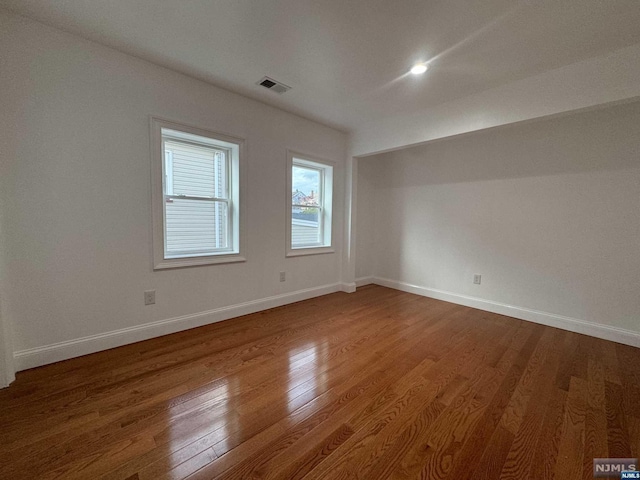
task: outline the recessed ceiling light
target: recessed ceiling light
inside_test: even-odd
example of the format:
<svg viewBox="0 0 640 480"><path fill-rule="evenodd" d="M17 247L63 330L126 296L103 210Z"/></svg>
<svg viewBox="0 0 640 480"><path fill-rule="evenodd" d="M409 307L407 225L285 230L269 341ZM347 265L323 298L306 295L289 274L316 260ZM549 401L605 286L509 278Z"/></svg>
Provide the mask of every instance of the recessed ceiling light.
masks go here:
<svg viewBox="0 0 640 480"><path fill-rule="evenodd" d="M425 63L418 63L414 64L410 71L411 71L411 73L416 75L421 74L427 71L428 67L429 66Z"/></svg>

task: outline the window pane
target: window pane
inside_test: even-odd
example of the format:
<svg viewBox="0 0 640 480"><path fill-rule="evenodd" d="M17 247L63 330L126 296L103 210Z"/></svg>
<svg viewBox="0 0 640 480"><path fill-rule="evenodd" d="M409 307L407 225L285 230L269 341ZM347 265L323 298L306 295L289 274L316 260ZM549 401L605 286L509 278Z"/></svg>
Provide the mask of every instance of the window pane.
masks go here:
<svg viewBox="0 0 640 480"><path fill-rule="evenodd" d="M321 183L321 172L318 170L294 165L292 168L292 203L300 205L312 205L317 206L321 205L320 193Z"/></svg>
<svg viewBox="0 0 640 480"><path fill-rule="evenodd" d="M291 232L292 246L302 246L317 245L321 243L320 232L321 234L321 209L312 207L301 207L303 208L292 207L292 224Z"/></svg>
<svg viewBox="0 0 640 480"><path fill-rule="evenodd" d="M165 152L171 152L171 171L166 172L168 185L172 185L173 195L183 195L224 198L228 198L226 152L205 146L194 145L173 140L165 140Z"/></svg>
<svg viewBox="0 0 640 480"><path fill-rule="evenodd" d="M172 255L206 253L212 253L218 250L229 248L227 230L228 226L227 217L227 206L225 202L179 199L166 199L165 214L166 237L165 248L167 255Z"/></svg>
<svg viewBox="0 0 640 480"><path fill-rule="evenodd" d="M216 151L214 158L214 177L216 181L214 188L214 196L217 198L222 198L229 199L228 175L227 170L228 166L227 161L227 153L224 151Z"/></svg>

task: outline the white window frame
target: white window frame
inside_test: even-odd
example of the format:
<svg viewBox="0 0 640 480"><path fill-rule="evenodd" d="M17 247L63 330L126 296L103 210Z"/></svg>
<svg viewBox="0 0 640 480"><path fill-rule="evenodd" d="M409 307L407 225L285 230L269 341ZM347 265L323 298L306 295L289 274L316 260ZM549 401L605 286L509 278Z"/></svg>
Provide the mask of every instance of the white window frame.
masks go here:
<svg viewBox="0 0 640 480"><path fill-rule="evenodd" d="M153 246L153 266L154 270L214 264L242 262L247 260L243 255L245 239L243 235L246 206L244 199L246 189L245 147L244 139L150 116L151 140L151 187ZM163 129L171 130L185 134L185 136L194 135L208 138L213 146L228 151L230 155L229 166L229 208L228 212L229 222L230 245L228 249L211 254L207 253L173 257L165 255L165 171L167 163L163 142Z"/></svg>
<svg viewBox="0 0 640 480"><path fill-rule="evenodd" d="M287 149L286 181L286 257L335 253L333 234L334 230L333 225L334 221L333 208L335 201L334 174L337 163L310 155ZM319 192L322 202L320 206L321 217L320 228L322 241L318 244L293 247L292 242L292 170L294 165L319 170L321 174L321 192Z"/></svg>

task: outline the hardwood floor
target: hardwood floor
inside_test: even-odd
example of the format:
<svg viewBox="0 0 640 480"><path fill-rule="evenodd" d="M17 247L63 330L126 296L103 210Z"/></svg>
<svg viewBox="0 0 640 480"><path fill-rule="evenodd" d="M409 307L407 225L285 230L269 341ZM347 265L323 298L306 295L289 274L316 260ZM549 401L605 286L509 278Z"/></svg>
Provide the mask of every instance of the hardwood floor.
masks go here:
<svg viewBox="0 0 640 480"><path fill-rule="evenodd" d="M640 453L640 349L609 342L376 286L367 286L352 294L338 293L196 329L20 373L13 386L0 391L0 479L179 479L246 479L250 478L313 479L361 478L366 479L591 479L593 457L638 457Z"/></svg>

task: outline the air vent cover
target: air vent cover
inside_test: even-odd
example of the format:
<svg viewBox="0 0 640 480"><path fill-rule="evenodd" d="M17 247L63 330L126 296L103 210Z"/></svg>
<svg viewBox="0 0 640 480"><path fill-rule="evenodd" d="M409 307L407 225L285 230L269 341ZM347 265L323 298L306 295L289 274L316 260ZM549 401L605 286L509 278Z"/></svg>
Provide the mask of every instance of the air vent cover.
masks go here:
<svg viewBox="0 0 640 480"><path fill-rule="evenodd" d="M276 93L281 94L291 89L292 88L288 86L269 77L264 76L257 84L262 86Z"/></svg>

